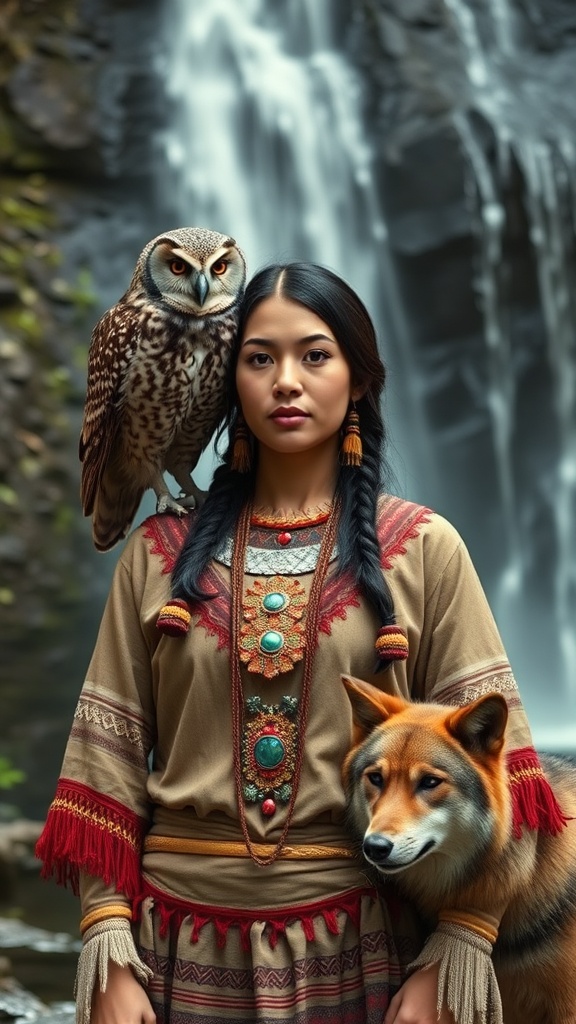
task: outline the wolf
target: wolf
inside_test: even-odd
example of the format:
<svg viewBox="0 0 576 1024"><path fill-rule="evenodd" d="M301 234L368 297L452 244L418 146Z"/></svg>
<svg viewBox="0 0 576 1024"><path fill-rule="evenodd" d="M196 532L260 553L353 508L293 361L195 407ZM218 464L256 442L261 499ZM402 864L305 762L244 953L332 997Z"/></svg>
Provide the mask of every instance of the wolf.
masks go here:
<svg viewBox="0 0 576 1024"><path fill-rule="evenodd" d="M504 749L508 710L501 694L488 694L463 707L408 702L384 693L368 683L344 675L343 682L352 705L355 741L343 764L349 828L369 864L398 887L420 911L431 930L441 909L503 913L492 959L501 995L504 1024L576 1024L576 820L570 820L559 835L552 836L524 830L519 840L512 834L512 809ZM566 817L576 819L576 765L568 758L541 754L542 768Z"/></svg>

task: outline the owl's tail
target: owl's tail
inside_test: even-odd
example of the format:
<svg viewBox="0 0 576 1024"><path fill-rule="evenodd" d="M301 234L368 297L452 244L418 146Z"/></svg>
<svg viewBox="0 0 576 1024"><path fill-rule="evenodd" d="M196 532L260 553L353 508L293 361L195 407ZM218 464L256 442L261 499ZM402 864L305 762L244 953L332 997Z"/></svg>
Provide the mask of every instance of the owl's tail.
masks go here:
<svg viewBox="0 0 576 1024"><path fill-rule="evenodd" d="M92 514L92 537L96 549L102 552L108 551L128 534L146 488L135 481L130 479L127 472L111 461L102 476L95 498Z"/></svg>

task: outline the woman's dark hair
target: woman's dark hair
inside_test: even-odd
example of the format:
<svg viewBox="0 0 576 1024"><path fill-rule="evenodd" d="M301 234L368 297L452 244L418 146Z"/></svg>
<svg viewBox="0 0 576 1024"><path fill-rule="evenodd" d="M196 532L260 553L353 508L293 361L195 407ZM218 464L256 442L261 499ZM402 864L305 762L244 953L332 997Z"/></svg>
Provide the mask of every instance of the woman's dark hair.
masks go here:
<svg viewBox="0 0 576 1024"><path fill-rule="evenodd" d="M365 307L354 291L340 278L325 267L308 263L275 264L258 272L248 285L240 306L236 341L229 368L228 385L229 408L219 436L228 430L230 439L221 464L216 470L208 494L177 560L172 577L172 595L190 602L208 599L201 586L201 576L225 538L232 533L240 512L254 491L258 451L253 452L252 469L244 474L231 469L233 439L239 408L235 380L239 348L248 319L258 304L276 294L308 307L330 327L350 366L353 385L365 387L364 395L356 402L363 447L361 466L340 466L335 493L342 504L338 536L339 573L351 572L358 586L373 607L382 626L395 622L393 601L380 564L380 550L376 532L377 501L383 485L385 433L380 401L385 381L385 369L380 356L373 323Z"/></svg>

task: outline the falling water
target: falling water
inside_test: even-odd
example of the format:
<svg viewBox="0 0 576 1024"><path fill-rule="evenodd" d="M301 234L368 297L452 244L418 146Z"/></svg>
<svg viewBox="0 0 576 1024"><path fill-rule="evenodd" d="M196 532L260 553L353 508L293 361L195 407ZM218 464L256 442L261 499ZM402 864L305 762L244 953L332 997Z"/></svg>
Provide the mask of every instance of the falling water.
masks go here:
<svg viewBox="0 0 576 1024"><path fill-rule="evenodd" d="M434 476L434 453L419 400L411 341L392 267L371 152L363 124L361 83L343 54L334 6L326 0L297 0L287 5L254 0L232 5L228 0L171 0L166 9L163 76L171 114L159 141L166 169L162 182L163 199L175 223L203 223L234 235L246 251L251 272L272 259L311 259L332 267L356 288L377 320L392 373L392 399L388 411L395 437L402 439L404 491L424 502ZM545 627L555 634L550 642L563 653L562 675L576 698L575 574L576 570L576 393L570 252L574 250L574 223L562 214L576 199L576 160L568 126L575 121L568 99L546 87L547 102L560 110L547 110L538 93L538 58L527 76L516 15L509 0L443 0L464 70L464 87L454 121L472 176L478 211L478 298L482 309L489 385L488 404L508 559L492 599L505 636L524 631L522 603L531 556L525 497L516 476L518 373L503 292L503 247L507 223L505 190L514 166L522 170L553 390L553 415L561 449L555 479L547 484L557 553L554 574L554 606ZM485 152L485 125L493 132L497 158L490 161ZM530 679L529 655L521 670Z"/></svg>
<svg viewBox="0 0 576 1024"><path fill-rule="evenodd" d="M410 340L389 255L386 226L372 172L372 155L362 125L362 93L359 80L338 46L333 5L327 0L298 0L290 4L271 5L263 0L245 0L240 4L222 0L172 0L167 7L164 80L172 115L160 141L169 169L163 192L170 197L174 221L205 224L233 235L246 252L251 273L267 262L288 259L311 260L329 266L351 283L367 304L385 341L385 356L392 380L389 414L404 443L420 417L416 406L408 409L412 375L404 372L409 363ZM418 477L417 467L406 466L410 450L429 463L433 456L415 443L407 443L397 475Z"/></svg>
<svg viewBox="0 0 576 1024"><path fill-rule="evenodd" d="M532 55L529 76L523 65L526 59L516 43L513 10L508 0L491 0L492 45L484 39L471 0L444 0L460 42L468 80L466 106L455 114L455 124L475 179L480 210L479 225L481 264L479 291L483 311L490 380L489 406L508 541L509 563L502 575L500 590L500 620L504 619L512 598L520 592L528 562L519 529L522 518L514 485L512 447L516 391L515 373L499 290L505 209L501 195L511 155L521 169L525 187L525 200L537 273L551 376L559 453L554 481L548 481L556 547L553 621L556 637L547 641L560 649L569 697L576 698L576 422L575 245L576 155L573 142L576 121L560 91L556 92L539 75L538 57ZM491 166L476 136L471 110L492 128L500 157L499 166ZM556 71L560 82L564 55L558 54Z"/></svg>

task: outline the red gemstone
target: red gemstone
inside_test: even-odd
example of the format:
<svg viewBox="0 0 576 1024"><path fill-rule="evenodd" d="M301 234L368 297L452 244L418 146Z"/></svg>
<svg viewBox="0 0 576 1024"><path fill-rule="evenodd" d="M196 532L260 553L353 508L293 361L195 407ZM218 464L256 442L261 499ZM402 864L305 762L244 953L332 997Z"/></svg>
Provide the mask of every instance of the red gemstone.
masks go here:
<svg viewBox="0 0 576 1024"><path fill-rule="evenodd" d="M287 531L283 531L278 535L277 539L278 543L284 546L290 543L292 539L292 535Z"/></svg>
<svg viewBox="0 0 576 1024"><path fill-rule="evenodd" d="M270 798L268 798L263 801L261 809L263 814L268 817L270 817L274 815L276 811L276 804L274 800Z"/></svg>

